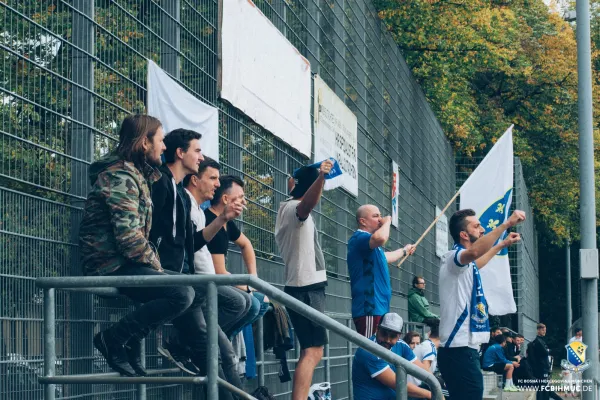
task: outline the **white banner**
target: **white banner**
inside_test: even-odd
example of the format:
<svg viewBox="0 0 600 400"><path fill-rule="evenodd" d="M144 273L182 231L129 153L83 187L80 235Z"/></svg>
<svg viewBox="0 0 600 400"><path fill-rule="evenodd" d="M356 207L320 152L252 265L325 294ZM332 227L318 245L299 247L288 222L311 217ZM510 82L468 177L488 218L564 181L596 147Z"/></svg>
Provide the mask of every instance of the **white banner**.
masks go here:
<svg viewBox="0 0 600 400"><path fill-rule="evenodd" d="M505 221L508 215L511 204L513 187L513 154L512 125L498 141L463 185L460 190L460 209L474 209L486 233L494 229ZM516 312L516 306L513 295L508 254L508 249L502 249L480 272L485 296L488 303L490 314L498 316ZM505 232L499 240L503 240L507 236Z"/></svg>
<svg viewBox="0 0 600 400"><path fill-rule="evenodd" d="M207 104L196 98L181 86L156 64L148 59L148 77L147 110L148 114L159 119L162 123L165 134L179 128L190 129L202 134L201 143L202 153L218 161L219 156L218 119L218 109Z"/></svg>
<svg viewBox="0 0 600 400"><path fill-rule="evenodd" d="M274 25L262 13L250 0L227 0L222 2L221 48L220 61L220 96L265 128L309 158L311 151L311 122L310 118L311 96L311 73L310 64Z"/></svg>
<svg viewBox="0 0 600 400"><path fill-rule="evenodd" d="M334 189L340 186L356 197L358 193L357 152L357 118L338 96L328 86L318 75L314 77L314 108L313 112L314 118L314 137L315 141L314 152L314 161L318 162L330 157L336 158L344 174L334 179L326 180L324 190Z"/></svg>
<svg viewBox="0 0 600 400"><path fill-rule="evenodd" d="M399 200L399 171L398 164L392 160L392 174L391 197L391 209L392 207L391 224L397 228L399 225L399 204L398 206Z"/></svg>
<svg viewBox="0 0 600 400"><path fill-rule="evenodd" d="M436 255L441 258L444 254L448 252L449 248L448 241L448 218L444 213L438 220L436 224L436 230L435 234L436 240ZM435 217L441 214L441 209L436 206L435 209Z"/></svg>

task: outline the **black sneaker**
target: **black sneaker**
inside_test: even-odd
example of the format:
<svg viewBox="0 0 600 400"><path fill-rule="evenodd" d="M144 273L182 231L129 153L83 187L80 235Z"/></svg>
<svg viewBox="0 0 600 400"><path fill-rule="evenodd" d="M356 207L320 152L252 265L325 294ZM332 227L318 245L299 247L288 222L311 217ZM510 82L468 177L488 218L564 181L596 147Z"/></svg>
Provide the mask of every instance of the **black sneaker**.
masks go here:
<svg viewBox="0 0 600 400"><path fill-rule="evenodd" d="M183 352L180 346L165 342L164 346L158 346L157 351L166 358L173 363L180 369L185 372L192 375L197 375L201 372L196 365L191 361L188 355Z"/></svg>
<svg viewBox="0 0 600 400"><path fill-rule="evenodd" d="M96 348L103 356L106 360L108 365L114 370L124 376L128 376L132 377L137 375L130 365L128 359L124 346L112 340L106 332L103 331L98 333L94 336L93 343Z"/></svg>
<svg viewBox="0 0 600 400"><path fill-rule="evenodd" d="M142 364L141 351L141 341L132 337L124 347L128 358L129 363L132 368L138 376L147 376L147 373Z"/></svg>

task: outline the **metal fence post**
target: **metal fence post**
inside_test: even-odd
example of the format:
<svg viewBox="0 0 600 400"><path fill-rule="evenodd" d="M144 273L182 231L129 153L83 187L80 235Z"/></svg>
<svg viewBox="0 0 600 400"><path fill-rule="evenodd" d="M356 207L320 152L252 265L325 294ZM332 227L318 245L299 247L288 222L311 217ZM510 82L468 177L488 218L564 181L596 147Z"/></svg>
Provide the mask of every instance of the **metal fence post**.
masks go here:
<svg viewBox="0 0 600 400"><path fill-rule="evenodd" d="M136 389L136 400L146 400L147 396L147 392L146 385L144 384L138 384ZM142 366L146 368L146 358L145 343L145 339L141 339L141 356Z"/></svg>
<svg viewBox="0 0 600 400"><path fill-rule="evenodd" d="M327 342L324 347L324 351L325 359L324 361L325 365L325 379L327 382L331 382L331 371L330 373L331 363L329 357L330 357L329 330L326 330Z"/></svg>
<svg viewBox="0 0 600 400"><path fill-rule="evenodd" d="M259 362L258 367L258 380L259 386L264 386L265 382L264 349L264 329L263 318L261 318L257 321L258 327L257 331L258 335L256 339L257 343L256 342L257 352L257 358Z"/></svg>
<svg viewBox="0 0 600 400"><path fill-rule="evenodd" d="M180 79L180 71L181 67L179 54L180 48L180 15L181 7L180 0L170 0L162 3L165 12L161 14L162 27L161 36L164 41L161 45L161 67L176 79Z"/></svg>
<svg viewBox="0 0 600 400"><path fill-rule="evenodd" d="M44 376L51 377L55 376L56 361L55 332L55 289L44 289ZM55 400L55 384L48 384L45 388L45 400Z"/></svg>
<svg viewBox="0 0 600 400"><path fill-rule="evenodd" d="M352 377L353 371L352 369L353 359L349 357L347 365L348 375L348 398L351 400L353 399L353 390ZM352 354L353 348L352 343L349 339L347 342L347 354ZM347 325L349 329L352 329L352 323L350 319L347 320Z"/></svg>
<svg viewBox="0 0 600 400"><path fill-rule="evenodd" d="M403 400L407 399L407 376L406 372L401 365L396 365L396 400Z"/></svg>
<svg viewBox="0 0 600 400"><path fill-rule="evenodd" d="M83 214L75 209L83 209L89 186L88 172L89 166L86 162L92 162L94 158L94 133L92 128L95 124L94 82L95 78L93 57L95 50L96 26L94 22L95 0L73 0L72 5L72 32L71 65L72 80L79 85L72 85L71 111L73 120L70 142L71 154L74 158L71 162L70 194L74 195L71 201L72 208L70 212L70 242L76 244L79 240L79 226ZM62 373L71 374L89 373L93 371L93 361L94 357L92 339L94 335L94 324L89 322L73 324L69 322L65 326L64 338L67 343L63 357ZM73 292L68 295L68 309L66 317L70 321L89 320L94 311L93 295ZM81 275L80 253L74 246L70 258L70 275ZM89 388L83 385L66 386L64 395L69 396L85 395Z"/></svg>
<svg viewBox="0 0 600 400"><path fill-rule="evenodd" d="M209 282L207 285L207 305L208 313L206 317L208 335L207 368L207 388L208 400L219 399L218 390L218 385L217 381L218 375L219 350L218 345L218 309L217 288L215 282Z"/></svg>

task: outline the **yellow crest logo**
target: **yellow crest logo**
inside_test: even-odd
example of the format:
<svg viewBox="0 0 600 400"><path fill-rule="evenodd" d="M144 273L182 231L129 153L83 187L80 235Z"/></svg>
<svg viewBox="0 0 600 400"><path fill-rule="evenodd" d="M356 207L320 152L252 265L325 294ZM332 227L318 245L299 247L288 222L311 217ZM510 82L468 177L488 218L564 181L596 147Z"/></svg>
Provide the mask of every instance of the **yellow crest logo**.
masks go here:
<svg viewBox="0 0 600 400"><path fill-rule="evenodd" d="M575 341L565 346L567 353L567 360L562 360L561 365L564 369L572 371L583 371L589 367L589 362L586 362L585 352L588 346L579 341Z"/></svg>

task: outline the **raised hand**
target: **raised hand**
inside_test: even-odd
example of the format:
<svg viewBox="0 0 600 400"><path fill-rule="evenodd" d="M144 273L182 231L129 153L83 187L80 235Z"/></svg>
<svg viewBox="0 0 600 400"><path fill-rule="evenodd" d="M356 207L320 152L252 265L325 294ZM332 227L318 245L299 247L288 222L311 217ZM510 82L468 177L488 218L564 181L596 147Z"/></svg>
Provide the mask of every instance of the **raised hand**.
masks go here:
<svg viewBox="0 0 600 400"><path fill-rule="evenodd" d="M325 159L321 164L319 170L320 174L324 176L325 175L326 175L330 172L333 167L333 161L329 160L331 159Z"/></svg>
<svg viewBox="0 0 600 400"><path fill-rule="evenodd" d="M227 222L228 221L238 218L241 214L244 206L242 201L237 201L235 202L229 203L226 205L222 214L225 218Z"/></svg>
<svg viewBox="0 0 600 400"><path fill-rule="evenodd" d="M519 210L515 210L512 214L507 221L509 226L513 227L525 221L526 217L526 215L524 211Z"/></svg>
<svg viewBox="0 0 600 400"><path fill-rule="evenodd" d="M522 239L521 238L520 234L514 232L510 232L512 233L509 233L506 239L504 239L504 247L508 247L520 241Z"/></svg>

